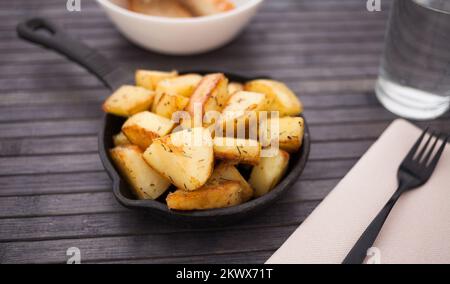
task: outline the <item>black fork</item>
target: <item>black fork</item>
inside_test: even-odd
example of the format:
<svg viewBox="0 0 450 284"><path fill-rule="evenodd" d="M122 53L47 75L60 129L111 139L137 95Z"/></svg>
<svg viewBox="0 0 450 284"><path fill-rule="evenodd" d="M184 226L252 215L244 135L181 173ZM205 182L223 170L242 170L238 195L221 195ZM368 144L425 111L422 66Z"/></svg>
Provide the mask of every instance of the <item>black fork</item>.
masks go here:
<svg viewBox="0 0 450 284"><path fill-rule="evenodd" d="M366 229L343 261L343 264L360 264L364 261L368 249L372 246L378 235L390 212L401 195L405 192L416 188L426 183L431 176L443 152L449 138L444 135L433 132L426 141L422 148L421 146L429 129L426 129L421 135L407 155L400 166L398 172L398 179L399 185L397 190L371 223ZM435 151L436 145L443 139L442 145Z"/></svg>

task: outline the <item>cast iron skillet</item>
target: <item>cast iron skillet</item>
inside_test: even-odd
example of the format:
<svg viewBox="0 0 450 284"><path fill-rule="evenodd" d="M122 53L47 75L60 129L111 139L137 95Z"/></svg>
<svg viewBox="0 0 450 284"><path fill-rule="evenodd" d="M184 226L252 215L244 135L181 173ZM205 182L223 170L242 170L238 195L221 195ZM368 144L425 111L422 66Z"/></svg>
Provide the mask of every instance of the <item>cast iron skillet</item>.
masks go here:
<svg viewBox="0 0 450 284"><path fill-rule="evenodd" d="M289 188L301 174L306 164L308 158L310 147L309 131L305 119L305 134L302 148L298 153L292 154L286 176L274 189L264 196L257 198L243 204L228 208L199 211L177 211L169 210L164 202L165 196L156 201L148 200L135 200L126 182L116 170L108 154L108 149L113 148L112 136L120 131L124 118L106 114L103 120L103 124L99 134L98 148L100 157L106 170L113 181L113 192L119 203L128 208L143 210L150 213L156 217L182 224L199 226L223 225L245 219L256 212L265 208L279 198L281 194ZM47 20L40 18L33 18L17 24L17 33L23 39L56 51L84 67L102 81L107 88L114 90L124 84L134 84L133 72L120 68L94 50L80 42L67 36L64 32ZM221 71L232 81L244 82L257 78ZM198 73L202 74L218 72L214 70L190 70L180 73Z"/></svg>

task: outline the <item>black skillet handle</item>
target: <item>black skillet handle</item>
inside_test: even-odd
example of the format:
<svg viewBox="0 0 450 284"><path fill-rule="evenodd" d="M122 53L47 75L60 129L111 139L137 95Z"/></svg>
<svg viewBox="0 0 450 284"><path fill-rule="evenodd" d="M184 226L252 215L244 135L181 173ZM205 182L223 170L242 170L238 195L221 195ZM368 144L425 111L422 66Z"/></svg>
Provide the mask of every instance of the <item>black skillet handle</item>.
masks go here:
<svg viewBox="0 0 450 284"><path fill-rule="evenodd" d="M53 50L63 55L84 67L98 78L108 87L113 90L117 88L128 81L129 73L111 63L111 61L81 42L68 36L60 29L48 20L41 18L34 18L23 21L17 25L17 33L21 38Z"/></svg>

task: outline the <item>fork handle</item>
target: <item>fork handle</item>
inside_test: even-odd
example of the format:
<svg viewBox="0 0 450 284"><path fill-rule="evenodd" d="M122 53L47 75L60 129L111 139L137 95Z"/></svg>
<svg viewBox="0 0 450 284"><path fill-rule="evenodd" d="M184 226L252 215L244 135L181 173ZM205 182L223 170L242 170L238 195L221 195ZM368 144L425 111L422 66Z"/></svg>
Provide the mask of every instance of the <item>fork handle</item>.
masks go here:
<svg viewBox="0 0 450 284"><path fill-rule="evenodd" d="M395 204L397 202L403 191L399 188L393 195L383 208L371 223L366 229L358 240L355 244L342 263L345 264L362 264L367 255L367 249L371 248L388 216Z"/></svg>

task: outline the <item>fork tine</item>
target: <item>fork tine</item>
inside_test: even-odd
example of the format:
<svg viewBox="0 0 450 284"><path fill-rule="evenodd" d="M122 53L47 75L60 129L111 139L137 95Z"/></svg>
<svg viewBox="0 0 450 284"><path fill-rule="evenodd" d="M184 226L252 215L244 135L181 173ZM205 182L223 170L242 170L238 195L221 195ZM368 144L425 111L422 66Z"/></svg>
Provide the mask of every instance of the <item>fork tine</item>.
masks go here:
<svg viewBox="0 0 450 284"><path fill-rule="evenodd" d="M433 144L429 150L428 151L424 159L423 158L423 163L426 165L424 166L428 165L430 158L433 153L438 141L440 141L442 134L439 133L435 138L435 140Z"/></svg>
<svg viewBox="0 0 450 284"><path fill-rule="evenodd" d="M422 133L421 135L416 142L409 152L405 158L405 161L413 160L416 153L418 149L421 144L423 139L429 128L427 127Z"/></svg>
<svg viewBox="0 0 450 284"><path fill-rule="evenodd" d="M427 150L428 147L432 138L436 136L436 132L433 131L429 136L429 137L417 156L416 160L418 161L416 162L421 162L424 155Z"/></svg>
<svg viewBox="0 0 450 284"><path fill-rule="evenodd" d="M441 146L435 155L432 159L432 160L427 168L428 169L432 171L434 171L434 169L436 166L444 150L447 145L447 144L449 137L448 135L444 140Z"/></svg>

